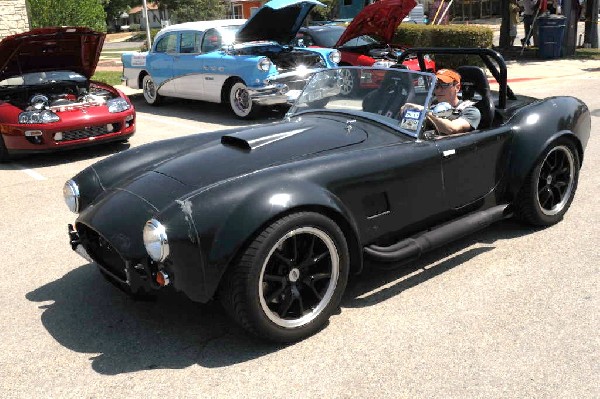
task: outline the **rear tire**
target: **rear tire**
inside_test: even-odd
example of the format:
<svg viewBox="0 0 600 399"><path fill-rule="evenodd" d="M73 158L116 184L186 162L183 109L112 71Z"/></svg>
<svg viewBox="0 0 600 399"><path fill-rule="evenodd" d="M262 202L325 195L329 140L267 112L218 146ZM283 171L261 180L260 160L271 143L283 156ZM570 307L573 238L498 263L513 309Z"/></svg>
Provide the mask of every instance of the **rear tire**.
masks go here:
<svg viewBox="0 0 600 399"><path fill-rule="evenodd" d="M578 152L573 142L567 139L561 138L551 143L542 154L538 162L526 179L515 204L518 217L523 221L536 226L548 226L559 222L567 211L571 204L575 194L578 182L580 161Z"/></svg>
<svg viewBox="0 0 600 399"><path fill-rule="evenodd" d="M158 93L158 89L155 84L151 76L146 74L143 79L142 85L144 98L147 104L155 106L159 105L162 101L162 96Z"/></svg>
<svg viewBox="0 0 600 399"><path fill-rule="evenodd" d="M330 316L338 307L347 282L349 267L349 256L346 240L340 228L330 219L320 214L311 212L300 212L283 217L265 228L244 251L236 264L232 264L225 277L219 295L222 304L233 319L245 329L258 337L279 342L293 342L310 336L325 326Z"/></svg>

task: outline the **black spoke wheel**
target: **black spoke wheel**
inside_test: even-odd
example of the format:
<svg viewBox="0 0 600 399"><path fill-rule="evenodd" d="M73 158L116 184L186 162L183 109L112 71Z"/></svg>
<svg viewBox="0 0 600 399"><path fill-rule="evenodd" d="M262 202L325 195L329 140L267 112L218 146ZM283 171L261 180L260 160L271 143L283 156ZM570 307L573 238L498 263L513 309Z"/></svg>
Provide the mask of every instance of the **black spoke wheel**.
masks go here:
<svg viewBox="0 0 600 399"><path fill-rule="evenodd" d="M517 212L520 217L531 224L543 226L551 225L560 221L568 209L573 199L577 187L580 161L577 150L571 141L564 139L559 139L552 143L544 152L527 180L526 185L521 192L517 202Z"/></svg>
<svg viewBox="0 0 600 399"><path fill-rule="evenodd" d="M281 342L291 342L307 337L323 327L334 310L338 307L347 281L349 256L346 242L343 233L333 221L322 215L309 212L301 212L284 217L263 230L245 251L240 260L225 277L221 300L230 315L247 330L260 337Z"/></svg>

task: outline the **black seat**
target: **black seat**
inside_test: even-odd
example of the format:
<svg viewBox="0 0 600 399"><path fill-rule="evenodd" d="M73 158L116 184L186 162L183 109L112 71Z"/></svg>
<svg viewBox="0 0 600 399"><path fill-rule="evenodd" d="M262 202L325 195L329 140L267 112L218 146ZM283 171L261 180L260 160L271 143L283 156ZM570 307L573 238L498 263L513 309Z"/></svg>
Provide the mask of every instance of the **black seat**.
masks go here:
<svg viewBox="0 0 600 399"><path fill-rule="evenodd" d="M408 75L393 73L388 73L381 82L380 87L368 94L363 100L363 110L367 112L375 113L394 118L396 118L401 106L408 102L414 102L414 88ZM405 66L401 65L396 69L407 69Z"/></svg>
<svg viewBox="0 0 600 399"><path fill-rule="evenodd" d="M475 102L474 106L478 108L481 114L481 120L478 129L485 129L491 127L495 113L495 106L492 98L488 80L486 75L482 68L475 66L459 66L456 70L461 76L462 100L469 100Z"/></svg>

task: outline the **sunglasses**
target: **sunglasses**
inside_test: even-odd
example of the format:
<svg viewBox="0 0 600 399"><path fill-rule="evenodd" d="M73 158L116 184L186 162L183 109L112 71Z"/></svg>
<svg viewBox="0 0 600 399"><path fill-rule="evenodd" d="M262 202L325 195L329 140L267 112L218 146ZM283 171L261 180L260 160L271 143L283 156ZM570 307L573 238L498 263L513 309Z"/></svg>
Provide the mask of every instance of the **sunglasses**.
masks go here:
<svg viewBox="0 0 600 399"><path fill-rule="evenodd" d="M451 87L455 85L455 83L450 83L436 82L435 89L440 88L445 89Z"/></svg>

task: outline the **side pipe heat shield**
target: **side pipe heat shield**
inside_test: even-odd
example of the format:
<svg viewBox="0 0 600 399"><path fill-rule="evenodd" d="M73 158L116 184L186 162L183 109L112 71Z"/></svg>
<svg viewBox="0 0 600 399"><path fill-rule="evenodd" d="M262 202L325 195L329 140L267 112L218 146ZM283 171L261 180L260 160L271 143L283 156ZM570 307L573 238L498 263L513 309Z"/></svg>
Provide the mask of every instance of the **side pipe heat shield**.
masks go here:
<svg viewBox="0 0 600 399"><path fill-rule="evenodd" d="M364 252L370 257L378 261L385 262L396 262L417 259L421 254L439 247L447 243L461 238L472 233L482 229L496 222L512 216L508 205L504 204L482 211L478 211L437 227L431 230L414 237L408 238L386 247L371 245L364 248Z"/></svg>

